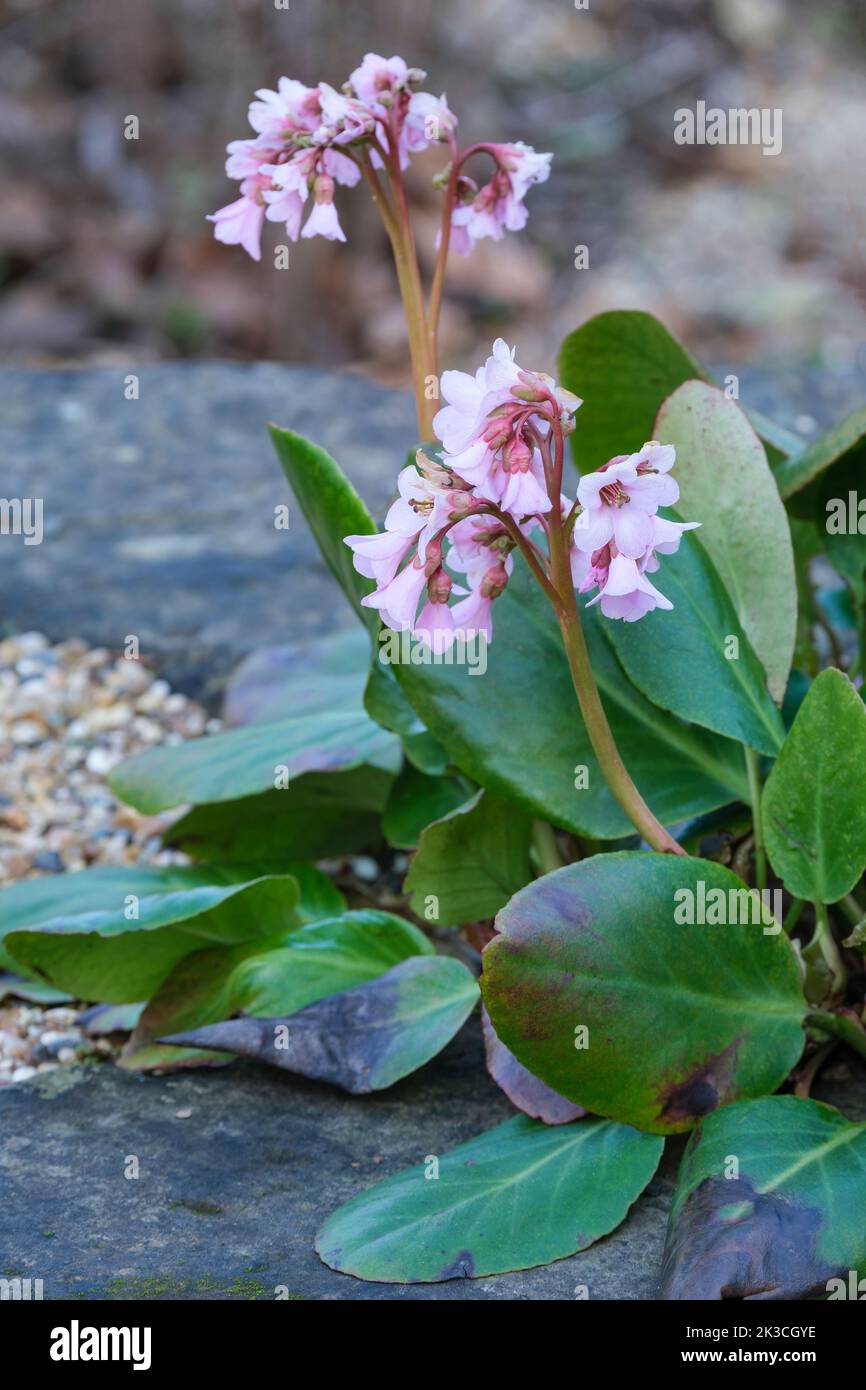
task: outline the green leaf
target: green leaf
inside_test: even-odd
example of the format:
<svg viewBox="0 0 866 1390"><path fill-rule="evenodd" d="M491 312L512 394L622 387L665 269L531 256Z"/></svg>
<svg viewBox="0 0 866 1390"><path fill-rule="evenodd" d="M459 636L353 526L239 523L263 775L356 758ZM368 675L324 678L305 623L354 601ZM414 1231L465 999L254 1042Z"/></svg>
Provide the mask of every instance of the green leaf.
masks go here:
<svg viewBox="0 0 866 1390"><path fill-rule="evenodd" d="M775 1090L801 1055L805 1007L794 950L779 926L732 872L712 862L652 853L622 853L599 855L544 876L518 893L496 919L500 934L485 948L482 992L496 1033L522 1064L559 1093L592 1111L655 1133L683 1131L721 1104ZM724 909L721 923L715 924L717 903Z"/></svg>
<svg viewBox="0 0 866 1390"><path fill-rule="evenodd" d="M164 1043L207 1048L259 1059L294 1073L329 1082L357 1095L387 1088L426 1063L452 1039L478 1001L478 985L462 963L451 957L426 955L406 959L379 977L311 1004L287 1017L243 1018L162 1037Z"/></svg>
<svg viewBox="0 0 866 1390"><path fill-rule="evenodd" d="M231 945L280 935L297 925L298 884L294 876L271 876L238 880L231 869L210 868L106 868L24 882L0 894L0 921L12 958L78 998L110 1003L133 1003L149 997L183 957L210 944Z"/></svg>
<svg viewBox="0 0 866 1390"><path fill-rule="evenodd" d="M852 1124L830 1106L792 1096L774 1096L732 1105L708 1117L693 1134L683 1158L668 1226L663 1277L663 1296L668 1299L717 1300L724 1298L804 1299L812 1297L858 1298L857 1276L866 1273L866 1228L859 1216L866 1207L866 1124Z"/></svg>
<svg viewBox="0 0 866 1390"><path fill-rule="evenodd" d="M637 451L653 435L655 419L662 402L687 380L713 381L707 370L651 315L641 311L615 310L594 316L565 339L559 356L559 376L561 383L585 401L577 413L572 443L575 460L581 472L593 470L616 455ZM753 411L749 414L753 424L764 441L772 464L802 447L800 440Z"/></svg>
<svg viewBox="0 0 866 1390"><path fill-rule="evenodd" d="M200 804L232 801L275 789L277 769L286 768L290 786L278 789L278 794L291 799L292 780L304 774L345 771L367 764L395 773L399 766L399 744L395 738L375 724L362 709L328 710L266 724L254 724L174 745L155 747L120 764L108 778L117 796L148 815L186 803ZM300 851L290 846L290 853L298 855Z"/></svg>
<svg viewBox="0 0 866 1390"><path fill-rule="evenodd" d="M546 1264L584 1249L619 1225L654 1174L661 1156L662 1140L595 1118L553 1128L523 1116L518 1116L454 1149L438 1160L438 1178L427 1180L426 1159L353 1198L328 1219L316 1237L316 1251L330 1268L368 1280L393 1283L437 1282L453 1278L478 1277Z"/></svg>
<svg viewBox="0 0 866 1390"><path fill-rule="evenodd" d="M411 907L418 917L428 918L428 897L437 899L435 920L438 925L459 925L491 917L533 877L529 854L532 827L531 818L491 792L478 791L468 802L425 829L404 885L404 891L411 894Z"/></svg>
<svg viewBox="0 0 866 1390"><path fill-rule="evenodd" d="M121 1064L132 1071L230 1060L231 1054L210 1054L197 1049L182 1049L155 1043L157 1038L229 1019L239 1011L255 1016L291 1015L320 999L374 979L413 955L433 955L433 946L417 927L391 914L367 909L349 912L310 923L291 932L276 946L256 942L234 947L199 951L179 963L150 1000L125 1050Z"/></svg>
<svg viewBox="0 0 866 1390"><path fill-rule="evenodd" d="M866 705L850 681L841 671L831 668L822 672L811 685L763 790L762 809L767 852L773 868L793 896L826 903L836 902L854 887L866 869Z"/></svg>
<svg viewBox="0 0 866 1390"><path fill-rule="evenodd" d="M686 521L701 521L701 540L728 591L745 632L766 671L770 692L778 704L783 700L796 637L797 597L792 543L786 514L762 445L741 408L717 389L693 380L680 387L662 406L655 424L655 438L677 447L675 474L681 492L677 510Z"/></svg>
<svg viewBox="0 0 866 1390"><path fill-rule="evenodd" d="M415 767L431 776L440 776L447 770L449 761L447 752L426 728L414 711L389 665L384 664L374 656L370 669L364 697L364 706L370 716L383 727L399 735L407 758Z"/></svg>
<svg viewBox="0 0 866 1390"><path fill-rule="evenodd" d="M0 1004L9 996L31 1002L48 1006L72 1002L72 996L56 989L33 978L26 977L20 973L0 973ZM15 962L0 950L0 959L8 960L10 965L15 966ZM21 972L21 967L17 965L17 970Z"/></svg>
<svg viewBox="0 0 866 1390"><path fill-rule="evenodd" d="M399 848L410 849L416 847L423 831L432 823L447 815L465 802L469 791L467 784L459 779L451 777L430 777L408 764L393 784L383 818L383 830L390 843Z"/></svg>
<svg viewBox="0 0 866 1390"><path fill-rule="evenodd" d="M282 868L287 857L320 858L371 849L382 841L381 819L393 782L391 775L376 767L365 766L341 773L310 773L300 777L286 789L265 791L253 796L196 807L175 822L164 836L164 842L196 858L212 861L254 862Z"/></svg>
<svg viewBox="0 0 866 1390"><path fill-rule="evenodd" d="M678 553L664 557L658 583L674 606L674 615L657 609L636 623L610 622L603 628L631 680L654 703L688 720L745 743L763 753L775 755L784 739L784 725L767 689L764 671L741 627L727 593L711 561L693 533L685 533Z"/></svg>
<svg viewBox="0 0 866 1390"><path fill-rule="evenodd" d="M230 676L223 698L223 719L230 726L272 722L288 717L320 713L324 704L329 709L358 709L362 704L370 657L369 637L360 629L353 627L317 639L259 649L248 655Z"/></svg>
<svg viewBox="0 0 866 1390"><path fill-rule="evenodd" d="M866 406L851 413L829 431L813 442L796 456L781 463L776 470L776 480L782 497L786 499L793 496L841 463L853 463L861 469L866 453Z"/></svg>
<svg viewBox="0 0 866 1390"><path fill-rule="evenodd" d="M596 315L564 339L559 358L559 378L562 384L584 400L576 415L572 446L580 472L592 471L616 455L635 452L653 436L654 423L661 403L684 382L696 378L711 380L703 368L650 313L617 310Z"/></svg>
<svg viewBox="0 0 866 1390"><path fill-rule="evenodd" d="M494 632L485 675L476 675L460 665L400 665L393 668L411 703L463 773L491 791L559 827L599 839L614 839L632 833L631 824L608 790L582 722L552 608L524 567L518 563L506 591L495 605ZM741 749L730 740L687 725L648 702L629 681L601 632L596 608L582 614L595 675L614 734L628 770L658 817L668 825L736 800L748 800Z"/></svg>
<svg viewBox="0 0 866 1390"><path fill-rule="evenodd" d="M352 534L372 534L376 529L374 522L363 502L338 465L327 452L294 432L270 424L269 431L283 470L302 509L322 556L357 614L373 634L378 626L378 615L374 610L361 608L358 600L373 589L373 583L354 570L352 552L344 543L344 536Z"/></svg>

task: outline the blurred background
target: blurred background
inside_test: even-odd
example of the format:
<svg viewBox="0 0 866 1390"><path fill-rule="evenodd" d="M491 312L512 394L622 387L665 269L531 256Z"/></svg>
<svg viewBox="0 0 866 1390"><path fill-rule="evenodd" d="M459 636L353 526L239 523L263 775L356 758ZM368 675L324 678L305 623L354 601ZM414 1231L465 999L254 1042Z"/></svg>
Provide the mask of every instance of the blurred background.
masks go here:
<svg viewBox="0 0 866 1390"><path fill-rule="evenodd" d="M866 7L861 0L591 0L584 11L568 0L295 0L284 10L269 0L3 0L0 39L0 151L6 175L0 209L0 356L19 364L126 363L179 358L271 359L348 366L394 385L406 380L405 335L385 238L364 189L339 194L349 245L305 241L292 248L290 271L275 270L270 249L280 230L269 226L262 263L215 243L205 215L236 196L223 171L225 143L249 135L245 112L253 91L284 74L339 86L366 50L401 54L428 72L427 89L445 92L460 119L460 139L521 139L556 154L550 182L530 193L528 231L451 261L443 326L443 365L470 364L498 333L519 344L521 361L550 368L561 336L594 312L616 306L650 309L708 360L863 370L866 338L866 227L864 164L866 117ZM784 150L773 159L756 147L676 145L673 112L699 98L711 105L783 108ZM439 207L431 181L445 154L436 148L412 165L418 239L428 268ZM132 113L141 121L138 141L123 139L123 119ZM589 269L573 266L577 245L588 247Z"/></svg>

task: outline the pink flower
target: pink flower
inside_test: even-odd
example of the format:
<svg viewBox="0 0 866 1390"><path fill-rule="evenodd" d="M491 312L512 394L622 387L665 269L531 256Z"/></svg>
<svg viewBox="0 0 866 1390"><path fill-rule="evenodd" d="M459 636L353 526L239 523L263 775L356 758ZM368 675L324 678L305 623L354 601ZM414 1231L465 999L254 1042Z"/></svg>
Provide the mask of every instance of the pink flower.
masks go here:
<svg viewBox="0 0 866 1390"><path fill-rule="evenodd" d="M447 499L444 493L432 487L414 466L410 465L402 470L398 478L399 495L387 513L384 532L372 535L352 535L344 538L344 543L353 550L353 565L357 572L376 581L379 589L389 585L396 575L402 560L415 545L422 564L426 562L426 546L437 530L444 524Z"/></svg>
<svg viewBox="0 0 866 1390"><path fill-rule="evenodd" d="M240 244L254 260L259 261L261 256L260 242L265 210L263 204L255 198L243 196L234 202L227 205L208 217L215 225L215 237L219 242L230 245Z"/></svg>
<svg viewBox="0 0 866 1390"><path fill-rule="evenodd" d="M574 545L589 554L613 540L621 554L636 560L642 558L653 542L652 518L660 505L671 505L679 498L679 490L675 481L667 476L675 461L675 448L654 443L644 445L638 453L613 459L601 469L582 476L576 495L583 509L574 526Z"/></svg>
<svg viewBox="0 0 866 1390"><path fill-rule="evenodd" d="M373 53L367 53L362 62L350 75L349 83L356 97L381 118L386 118L397 91L408 86L409 71L405 60L398 56L387 59ZM419 80L423 80L425 74L421 74Z"/></svg>
<svg viewBox="0 0 866 1390"><path fill-rule="evenodd" d="M467 636L482 633L488 643L492 641L493 634L492 623L492 613L493 599L483 591L480 583L468 596L458 601L451 610L453 622L456 629Z"/></svg>
<svg viewBox="0 0 866 1390"><path fill-rule="evenodd" d="M353 565L356 571L365 577L375 579L378 586L383 587L390 583L398 571L400 564L412 545L413 537L387 530L381 533L346 536L343 542L353 550Z"/></svg>
<svg viewBox="0 0 866 1390"><path fill-rule="evenodd" d="M322 173L316 178L313 189L315 199L313 209L301 233L302 239L320 235L330 240L339 240L345 242L346 238L340 225L336 209L333 202L334 190L334 179L328 173Z"/></svg>
<svg viewBox="0 0 866 1390"><path fill-rule="evenodd" d="M316 202L314 207L301 233L301 238L309 238L319 235L329 240L338 240L345 243L346 238L340 225L336 208L332 202Z"/></svg>
<svg viewBox="0 0 866 1390"><path fill-rule="evenodd" d="M528 215L524 200L529 189L535 183L543 182L549 176L552 153L541 154L519 141L513 144L491 144L484 147L496 160L496 169L488 183L473 192L471 181L467 181L464 190L465 197L452 213L452 227L459 233L460 249L465 249L466 241L471 245L484 238L501 239L506 231L519 231L525 225Z"/></svg>
<svg viewBox="0 0 866 1390"><path fill-rule="evenodd" d="M445 94L438 98L427 92L416 92L411 95L406 115L404 131L406 147L413 153L423 151L432 143L445 140L455 131L458 123L455 114L449 109Z"/></svg>
<svg viewBox="0 0 866 1390"><path fill-rule="evenodd" d="M362 606L378 609L384 622L394 630L414 629L419 600L427 584L428 577L423 563L416 556L390 582L361 599Z"/></svg>
<svg viewBox="0 0 866 1390"><path fill-rule="evenodd" d="M309 88L295 80L284 77L279 79L277 91L262 89L256 92L257 100L250 104L248 115L251 126L262 136L285 138L294 134L311 133L319 126L321 118L321 94L319 88Z"/></svg>
<svg viewBox="0 0 866 1390"><path fill-rule="evenodd" d="M608 618L634 622L656 608L671 610L673 606L670 601L653 586L634 559L619 554L611 558L603 586L587 607L600 602L603 614Z"/></svg>
<svg viewBox="0 0 866 1390"><path fill-rule="evenodd" d="M454 612L445 601L434 601L430 598L423 608L414 627L414 635L438 655L449 649L453 645L455 634Z"/></svg>
<svg viewBox="0 0 866 1390"><path fill-rule="evenodd" d="M652 519L653 529L652 541L642 564L644 572L655 572L659 567L658 554L672 554L677 551L683 533L701 526L698 522L678 523L654 515Z"/></svg>
<svg viewBox="0 0 866 1390"><path fill-rule="evenodd" d="M444 461L451 470L470 485L476 497L497 503L517 519L551 510L539 440L547 438L553 415L569 423L581 401L558 387L547 375L523 371L502 339L494 343L492 354L474 376L454 371L443 373L440 390L447 403L437 414L432 425L444 448Z"/></svg>

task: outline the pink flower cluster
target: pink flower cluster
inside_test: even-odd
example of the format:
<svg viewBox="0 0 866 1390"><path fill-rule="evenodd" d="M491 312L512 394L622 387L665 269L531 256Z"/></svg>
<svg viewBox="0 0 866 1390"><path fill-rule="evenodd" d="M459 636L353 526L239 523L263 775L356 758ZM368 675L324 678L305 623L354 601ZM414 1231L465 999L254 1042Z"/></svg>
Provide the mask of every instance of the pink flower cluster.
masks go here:
<svg viewBox="0 0 866 1390"><path fill-rule="evenodd" d="M581 593L597 587L599 591L588 606L599 603L605 617L633 622L657 607L670 610L674 605L645 577L659 569L658 555L676 552L683 532L697 527L700 523L676 523L658 516L658 507L673 505L679 498L679 487L669 473L675 462L675 447L649 441L635 455L615 457L596 471L581 478L576 495L581 508L573 529L572 575Z"/></svg>
<svg viewBox="0 0 866 1390"><path fill-rule="evenodd" d="M495 169L490 179L481 188L469 177L461 174L457 186L457 198L451 219L451 247L460 254L469 254L477 241L484 238L501 239L506 231L519 231L525 226L528 216L524 200L531 186L546 180L550 172L552 153L539 153L521 141L510 144L485 144L480 147L494 159Z"/></svg>
<svg viewBox="0 0 866 1390"><path fill-rule="evenodd" d="M284 224L289 239L317 236L346 241L334 203L335 185L356 186L362 175L360 157L368 155L375 171L393 162L399 171L406 168L412 155L439 141L451 144L454 174L450 245L464 255L482 238L501 239L506 230L521 230L528 216L524 200L531 186L548 178L552 154L540 154L523 142L477 145L458 159L454 137L457 121L445 99L417 89L427 74L409 67L400 56L387 59L369 52L340 92L323 82L312 88L283 76L275 90L259 90L249 108L249 119L256 136L228 144L227 176L240 181L240 197L210 216L218 241L240 245L258 261L264 220ZM486 152L494 161L494 173L483 187L459 171L464 159L475 152Z"/></svg>
<svg viewBox="0 0 866 1390"><path fill-rule="evenodd" d="M555 525L567 528L572 580L582 593L597 586L596 602L607 617L633 621L656 607L673 607L645 576L659 568L658 554L674 553L684 532L698 523L678 524L657 516L658 508L676 502L679 488L669 475L675 459L674 447L648 443L636 455L619 457L581 479L574 504L559 492L564 438L572 431L580 400L544 374L521 370L504 341L498 339L489 358L474 376L453 370L443 374L440 387L446 403L433 420L442 448L437 458L422 450L399 477L399 496L390 509L381 534L346 536L358 572L377 583L361 603L378 610L388 627L410 631L438 651L446 650L458 635L481 633L492 640L491 605L507 586L516 546L530 557L535 568L549 577L548 558L537 542Z"/></svg>
<svg viewBox="0 0 866 1390"><path fill-rule="evenodd" d="M449 139L457 123L444 98L414 89L426 76L421 70L408 68L403 58L367 54L340 93L324 82L313 88L283 76L276 90L260 89L248 112L256 137L229 144L226 174L240 181L240 198L212 214L217 241L241 245L256 260L260 259L260 242L264 219L284 224L289 239L318 236L345 241L334 203L335 185L355 186L361 177L361 169L352 154L365 147L375 168L382 168L384 157L394 156L405 169L411 154L426 148L431 142ZM300 227L310 201L309 215Z"/></svg>

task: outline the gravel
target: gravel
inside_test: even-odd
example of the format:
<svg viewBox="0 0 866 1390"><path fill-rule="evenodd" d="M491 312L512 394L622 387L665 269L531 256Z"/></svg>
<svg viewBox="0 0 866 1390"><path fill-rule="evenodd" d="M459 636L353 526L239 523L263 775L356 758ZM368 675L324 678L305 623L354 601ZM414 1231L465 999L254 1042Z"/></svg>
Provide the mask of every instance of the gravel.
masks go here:
<svg viewBox="0 0 866 1390"><path fill-rule="evenodd" d="M53 646L41 632L27 632L0 641L0 884L100 865L186 863L184 856L161 848L161 834L178 812L147 817L116 800L105 780L107 774L123 759L157 744L176 743L220 728L197 703L174 691L139 660L73 639ZM0 1087L22 1081L40 1072L117 1054L118 1036L91 1038L78 1022L82 1007L74 1001L48 1006L15 998L9 984L0 980Z"/></svg>

